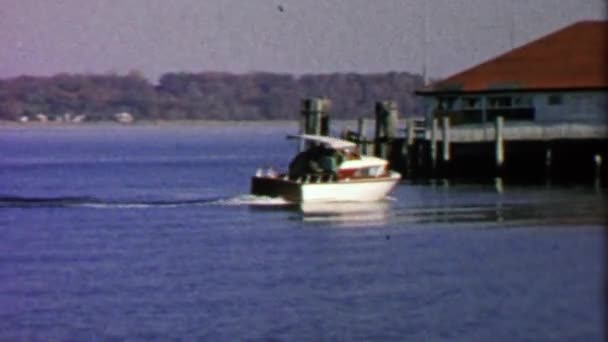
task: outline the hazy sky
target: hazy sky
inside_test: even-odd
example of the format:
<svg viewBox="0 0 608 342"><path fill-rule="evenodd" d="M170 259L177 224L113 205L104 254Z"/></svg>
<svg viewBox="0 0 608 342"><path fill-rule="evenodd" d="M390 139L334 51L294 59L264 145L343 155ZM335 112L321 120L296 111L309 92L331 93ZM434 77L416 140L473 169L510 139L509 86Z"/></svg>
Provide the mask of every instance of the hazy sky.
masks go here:
<svg viewBox="0 0 608 342"><path fill-rule="evenodd" d="M0 0L0 77L10 77L23 74L48 75L63 72L77 73L90 72L94 73L140 71L153 80L163 73L177 71L195 72L212 70L233 72L264 71L297 73L410 71L421 73L424 57L425 15L427 19L427 67L431 77L444 77L508 50L512 43L519 45L579 20L606 18L607 0L427 0L426 9L424 0L108 0Z"/></svg>

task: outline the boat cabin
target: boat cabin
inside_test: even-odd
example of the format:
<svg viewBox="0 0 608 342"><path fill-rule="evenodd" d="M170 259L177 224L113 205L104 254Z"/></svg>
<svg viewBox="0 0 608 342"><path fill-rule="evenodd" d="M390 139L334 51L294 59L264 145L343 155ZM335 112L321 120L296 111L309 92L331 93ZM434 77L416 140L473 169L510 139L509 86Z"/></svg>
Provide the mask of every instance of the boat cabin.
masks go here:
<svg viewBox="0 0 608 342"><path fill-rule="evenodd" d="M310 135L297 135L288 137L304 140L308 142L309 147L303 151L297 154L295 158L290 162L288 175L290 179L308 178L312 177L322 180L342 180L380 177L388 175L388 161L379 158L368 156L361 156L358 151L356 144L351 142L335 138L329 137Z"/></svg>

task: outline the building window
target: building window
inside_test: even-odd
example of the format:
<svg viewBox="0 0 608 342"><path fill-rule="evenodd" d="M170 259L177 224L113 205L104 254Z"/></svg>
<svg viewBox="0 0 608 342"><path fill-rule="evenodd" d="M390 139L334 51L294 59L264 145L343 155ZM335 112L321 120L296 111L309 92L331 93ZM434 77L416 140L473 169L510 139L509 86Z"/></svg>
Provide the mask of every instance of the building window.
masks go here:
<svg viewBox="0 0 608 342"><path fill-rule="evenodd" d="M456 99L455 97L441 97L443 98L439 98L439 109L447 110L451 110L454 109L455 105Z"/></svg>
<svg viewBox="0 0 608 342"><path fill-rule="evenodd" d="M529 96L523 95L513 96L513 107L519 107L521 108L532 107L533 103L532 98Z"/></svg>
<svg viewBox="0 0 608 342"><path fill-rule="evenodd" d="M463 98L463 109L477 109L481 108L481 103L480 98L476 97L467 97Z"/></svg>
<svg viewBox="0 0 608 342"><path fill-rule="evenodd" d="M488 102L489 106L486 109L486 117L485 115L486 122L493 122L499 116L503 117L505 121L534 121L535 117L535 109L533 105L531 96L524 94L514 94L510 96L505 95L499 96L492 96L488 98Z"/></svg>
<svg viewBox="0 0 608 342"><path fill-rule="evenodd" d="M563 99L562 95L558 94L552 94L547 97L547 101L548 105L552 105L552 106L556 105L560 105L563 103Z"/></svg>
<svg viewBox="0 0 608 342"><path fill-rule="evenodd" d="M496 97L489 97L489 107L492 108L500 108L511 107L512 103L511 98L510 96L498 96Z"/></svg>

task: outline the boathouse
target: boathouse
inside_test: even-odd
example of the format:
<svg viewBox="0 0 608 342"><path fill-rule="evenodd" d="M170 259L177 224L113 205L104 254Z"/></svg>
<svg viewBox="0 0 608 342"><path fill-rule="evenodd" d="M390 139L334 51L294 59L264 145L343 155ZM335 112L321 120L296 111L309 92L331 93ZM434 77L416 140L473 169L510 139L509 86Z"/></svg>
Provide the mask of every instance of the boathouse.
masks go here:
<svg viewBox="0 0 608 342"><path fill-rule="evenodd" d="M548 123L566 122L579 123L604 124L608 122L608 21L585 21L571 25L464 71L432 84L416 92L428 100L427 117L449 116L452 125L490 122L497 116L503 116L505 121Z"/></svg>
<svg viewBox="0 0 608 342"><path fill-rule="evenodd" d="M608 21L583 21L571 25L418 90L416 94L424 97L426 117L430 133L430 158L434 167L439 164L445 175L455 174L462 175L472 170L487 174L489 168L478 165L488 165L487 155L491 153L495 171L507 169L510 174L545 174L549 172L571 175L581 173L586 176L592 174L599 175L600 167L606 174L608 109ZM572 164L578 165L579 169L573 169Z"/></svg>

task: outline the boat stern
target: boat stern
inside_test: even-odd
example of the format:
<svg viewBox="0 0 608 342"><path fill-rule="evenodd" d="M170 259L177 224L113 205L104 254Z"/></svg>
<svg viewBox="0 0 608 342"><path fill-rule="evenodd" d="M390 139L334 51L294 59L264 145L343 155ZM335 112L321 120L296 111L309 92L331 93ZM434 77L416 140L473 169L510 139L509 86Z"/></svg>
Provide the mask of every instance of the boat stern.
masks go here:
<svg viewBox="0 0 608 342"><path fill-rule="evenodd" d="M251 194L258 196L279 197L291 202L297 202L301 201L301 189L299 183L282 178L277 177L259 176L255 176L251 178Z"/></svg>

